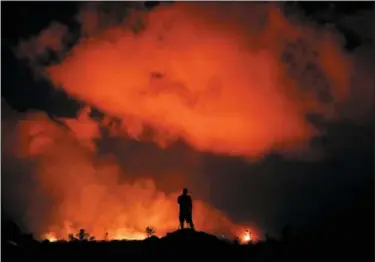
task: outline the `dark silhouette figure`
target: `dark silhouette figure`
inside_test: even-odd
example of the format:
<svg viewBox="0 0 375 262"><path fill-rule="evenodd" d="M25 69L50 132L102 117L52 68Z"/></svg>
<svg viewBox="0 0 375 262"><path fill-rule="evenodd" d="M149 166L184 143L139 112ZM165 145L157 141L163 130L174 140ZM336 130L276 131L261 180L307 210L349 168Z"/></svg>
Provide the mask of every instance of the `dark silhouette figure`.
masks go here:
<svg viewBox="0 0 375 262"><path fill-rule="evenodd" d="M180 226L182 230L184 227L184 222L186 221L189 225L191 229L194 229L194 226L192 218L192 208L193 208L192 204L192 200L188 192L187 188L183 188L183 193L179 196L177 201L179 205L179 216Z"/></svg>

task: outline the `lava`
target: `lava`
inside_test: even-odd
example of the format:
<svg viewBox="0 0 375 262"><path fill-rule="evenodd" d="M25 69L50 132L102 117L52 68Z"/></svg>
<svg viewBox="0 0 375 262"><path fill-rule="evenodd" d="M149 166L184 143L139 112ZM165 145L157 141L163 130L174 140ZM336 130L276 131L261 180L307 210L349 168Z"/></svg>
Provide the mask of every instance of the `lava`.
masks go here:
<svg viewBox="0 0 375 262"><path fill-rule="evenodd" d="M96 147L90 138L95 138L97 134L94 120L90 121L82 115L76 119L68 122L72 132L51 120L43 114L30 114L27 118L18 122L17 131L18 157L34 161L34 174L37 185L37 193L30 200L30 223L35 233L50 239L67 239L69 234L77 234L82 228L91 236L98 240L109 239L143 239L147 235L145 231L147 226L154 227L157 236L162 236L169 232L177 230L178 226L178 210L177 199L181 189L177 191L168 193L161 191L157 186L152 175L145 175L134 180L127 179L130 173L121 167L115 158L97 154ZM237 231L237 225L233 222L223 213L200 199L195 199L194 204L194 221L197 229L215 234L235 235ZM76 136L77 133L90 134L91 136ZM81 114L87 114L87 110L83 110ZM58 119L63 124L66 119Z"/></svg>
<svg viewBox="0 0 375 262"><path fill-rule="evenodd" d="M248 230L246 230L246 231L242 237L242 241L246 243L247 243L253 240L252 237L251 232Z"/></svg>
<svg viewBox="0 0 375 262"><path fill-rule="evenodd" d="M350 88L351 65L349 57L344 53L334 35L329 31L288 20L276 5L260 5L248 3L177 3L160 7L138 16L144 23L144 30L134 34L134 27L127 19L116 25L101 20L100 10L95 10L80 20L82 28L90 28L90 33L84 35L57 64L37 66L56 88L61 88L70 96L98 109L107 117L112 116L120 123L104 136L102 130L111 129L105 122L93 121L85 110L75 119L57 119L59 123L40 113L29 113L15 125L16 157L26 162L35 184L27 196L27 219L30 229L51 239L64 239L84 228L90 234L101 240L107 233L109 239L144 238L146 226L155 227L158 236L178 228L178 213L176 199L181 189L173 186L167 178L163 183L173 188L170 193L158 188L154 172L134 175L110 152L99 152L97 143L113 137L154 143L162 149L180 139L196 151L258 159L270 152L294 152L309 147L310 139L320 133L305 116L310 115L331 119L338 115L337 108L346 101ZM197 229L213 233L239 236L238 226L224 213L202 200L194 201L194 221ZM54 25L53 31L64 30L61 34L42 33L21 44L18 51L33 61L45 61L32 56L40 56L44 49L56 52L64 48L57 39L66 33L66 28ZM138 155L136 161L145 165L153 159ZM172 176L189 179L191 173L183 171ZM255 237L249 233L242 238L250 242ZM132 158L134 153L130 150L125 157ZM95 28L103 23L112 26ZM321 93L326 94L324 102L320 99ZM52 43L55 48L45 48Z"/></svg>
<svg viewBox="0 0 375 262"><path fill-rule="evenodd" d="M50 232L46 234L41 238L46 239L51 242L56 242L58 240L55 235L54 233Z"/></svg>

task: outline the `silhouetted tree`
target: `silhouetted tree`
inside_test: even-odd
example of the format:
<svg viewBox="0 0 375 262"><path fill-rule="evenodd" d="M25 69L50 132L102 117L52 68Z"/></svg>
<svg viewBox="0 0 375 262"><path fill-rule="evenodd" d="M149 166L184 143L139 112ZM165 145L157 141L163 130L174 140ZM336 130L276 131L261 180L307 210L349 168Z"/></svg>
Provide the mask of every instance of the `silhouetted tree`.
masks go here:
<svg viewBox="0 0 375 262"><path fill-rule="evenodd" d="M68 237L69 241L76 241L77 240L73 234L69 234Z"/></svg>
<svg viewBox="0 0 375 262"><path fill-rule="evenodd" d="M89 236L89 234L84 230L86 229L80 229L79 233L75 236L79 239L78 240L82 241L87 240L88 240Z"/></svg>
<svg viewBox="0 0 375 262"><path fill-rule="evenodd" d="M155 230L153 227L149 226L147 226L145 230L146 233L148 237L150 237L154 235L156 231Z"/></svg>
<svg viewBox="0 0 375 262"><path fill-rule="evenodd" d="M90 235L91 234L87 233L85 229L80 229L80 231L76 234L70 234L68 235L69 241L95 241L95 237Z"/></svg>
<svg viewBox="0 0 375 262"><path fill-rule="evenodd" d="M104 236L104 240L107 241L109 240L109 236L107 231Z"/></svg>

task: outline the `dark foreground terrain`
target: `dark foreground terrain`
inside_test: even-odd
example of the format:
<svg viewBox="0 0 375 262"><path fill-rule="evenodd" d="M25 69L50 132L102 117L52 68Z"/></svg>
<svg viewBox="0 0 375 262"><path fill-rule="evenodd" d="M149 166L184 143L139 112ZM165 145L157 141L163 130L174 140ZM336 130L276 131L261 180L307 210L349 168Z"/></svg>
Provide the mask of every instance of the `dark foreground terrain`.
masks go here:
<svg viewBox="0 0 375 262"><path fill-rule="evenodd" d="M12 241L2 241L2 259L8 260L78 260L115 260L164 259L250 259L256 260L279 259L340 259L373 260L371 243L366 241L344 241L329 239L322 241L315 240L304 241L300 239L291 239L276 240L272 239L254 244L240 245L236 242L221 240L209 234L187 230L179 230L162 238L152 237L142 241L111 241L105 242L93 241L55 242L51 243L47 241L39 242L25 236L17 245Z"/></svg>
<svg viewBox="0 0 375 262"><path fill-rule="evenodd" d="M372 190L364 190L362 196L354 203L348 204L344 211L340 212L333 208L324 219L318 222L316 217L316 226L303 231L290 227L280 233L281 237L277 240L271 237L258 243L250 243L246 245L240 245L234 241L221 240L216 237L203 232L196 232L188 230L181 230L173 232L161 238L152 237L142 241L112 241L106 242L84 241L61 242L35 241L31 235L25 235L14 222L2 220L1 229L1 237L2 243L1 254L4 261L16 260L20 261L31 260L46 260L50 261L57 260L125 260L156 259L175 259L179 260L188 259L229 259L272 260L292 259L307 260L311 259L320 260L351 260L374 261L374 199Z"/></svg>
<svg viewBox="0 0 375 262"><path fill-rule="evenodd" d="M189 230L181 230L173 232L161 238L152 237L142 241L110 241L106 242L86 241L59 242L37 241L30 235L23 234L18 226L12 221L2 221L1 228L1 236L2 244L1 253L3 261L16 260L52 260L129 260L152 259L175 259L179 260L188 259L229 259L272 260L292 259L307 260L311 259L320 260L351 260L374 261L374 205L373 190L364 190L362 196L356 202L348 203L347 208L341 211L333 208L324 219L314 218L316 225L302 231L292 227L287 227L281 233L280 239L276 240L271 237L258 243L250 243L246 245L240 245L234 241L221 240L216 237L203 232L196 232Z"/></svg>

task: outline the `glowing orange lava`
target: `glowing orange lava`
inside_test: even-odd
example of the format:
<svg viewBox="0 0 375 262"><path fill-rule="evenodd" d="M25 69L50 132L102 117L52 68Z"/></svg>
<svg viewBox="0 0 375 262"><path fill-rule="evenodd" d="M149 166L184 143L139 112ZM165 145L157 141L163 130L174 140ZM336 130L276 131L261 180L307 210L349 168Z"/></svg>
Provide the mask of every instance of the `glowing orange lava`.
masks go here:
<svg viewBox="0 0 375 262"><path fill-rule="evenodd" d="M46 239L50 241L51 242L56 242L58 240L55 235L56 234L49 232L51 233L47 233L44 237L44 239Z"/></svg>
<svg viewBox="0 0 375 262"><path fill-rule="evenodd" d="M128 232L125 230L118 230L116 234L113 237L114 240L142 240L146 238L148 236L144 233L140 232Z"/></svg>
<svg viewBox="0 0 375 262"><path fill-rule="evenodd" d="M102 144L111 149L112 144L106 135L101 144L102 128L108 131L108 136L126 144L131 140L156 143L161 151L180 139L196 151L261 159L266 153L279 151L290 154L307 149L311 137L319 132L305 117L314 113L333 119L349 93L351 70L349 58L342 53L336 40L329 32L289 21L277 5L219 4L205 4L183 3L162 6L146 14L140 12L139 17L146 25L142 33L134 34L134 28L125 22L105 30L95 24L100 13L83 16L80 22L83 28L90 27L93 31L76 44L60 63L44 68L44 73L55 86L61 88L69 95L104 112L104 120L93 120L87 107L77 114L77 118L56 118L53 122L47 114L34 112L21 117L14 127L11 151L17 158L32 163L32 174L37 186L27 199L30 215L29 226L36 234L52 241L63 239L83 228L96 239L145 239L147 226L155 227L157 236L162 236L178 228L178 209L176 201L181 189L171 181L178 176L189 182L190 172L185 170L178 174L171 174L172 179L163 179L153 171L136 172L121 161L149 164L154 160L146 150L139 153L111 150L104 154L97 145ZM259 229L251 227L244 235L243 226L238 226L224 213L202 200L196 200L194 204L194 223L197 229L218 235L239 236L241 242L245 243L259 239ZM323 72L322 86L331 86L332 104L320 101L315 82L310 80L303 69L308 65ZM37 55L44 46L57 42L42 31L37 41L31 40L19 46L28 58L35 45ZM48 199L51 208L41 208L41 200ZM282 61L284 56L293 61ZM159 187L160 182L169 190ZM54 26L51 31L62 29ZM289 45L297 47L289 51ZM40 210L49 210L42 214ZM313 79L316 73L311 73Z"/></svg>
<svg viewBox="0 0 375 262"><path fill-rule="evenodd" d="M252 239L251 232L247 230L246 231L244 235L243 234L242 241L243 243L247 243L251 241L252 241Z"/></svg>

